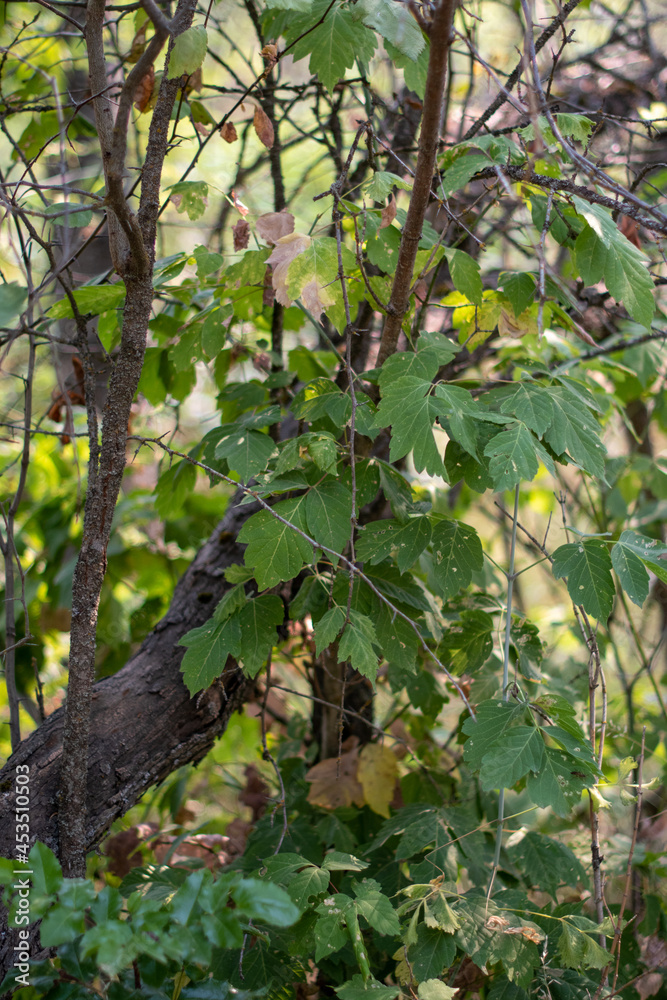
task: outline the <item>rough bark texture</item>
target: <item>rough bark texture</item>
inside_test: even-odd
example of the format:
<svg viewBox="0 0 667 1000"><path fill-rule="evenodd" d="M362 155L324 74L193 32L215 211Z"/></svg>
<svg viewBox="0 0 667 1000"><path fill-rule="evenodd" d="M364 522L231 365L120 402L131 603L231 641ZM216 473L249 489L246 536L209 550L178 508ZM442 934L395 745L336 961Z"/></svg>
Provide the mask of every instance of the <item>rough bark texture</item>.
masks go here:
<svg viewBox="0 0 667 1000"><path fill-rule="evenodd" d="M178 584L169 611L122 670L94 685L89 755L86 842L88 851L98 844L115 819L123 815L150 788L183 764L201 761L225 729L232 714L243 705L247 684L237 667L228 667L220 684L192 699L181 679L179 668L185 649L175 644L187 631L206 622L229 585L224 578L224 568L243 559L243 548L234 541L244 521L258 508L254 505L231 507ZM30 765L30 809L31 843L38 839L59 853L57 793L60 778L64 709L57 710L24 742L0 772L0 856L13 857L15 844L14 814L15 770L18 764ZM0 928L0 981L13 962L12 949L14 938L3 918Z"/></svg>

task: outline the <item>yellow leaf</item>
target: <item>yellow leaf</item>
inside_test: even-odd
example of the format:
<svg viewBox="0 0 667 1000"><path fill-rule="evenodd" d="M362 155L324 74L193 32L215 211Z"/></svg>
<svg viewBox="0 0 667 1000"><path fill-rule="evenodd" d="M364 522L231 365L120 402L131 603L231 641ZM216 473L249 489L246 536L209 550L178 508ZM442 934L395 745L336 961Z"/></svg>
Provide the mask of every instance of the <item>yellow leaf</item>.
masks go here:
<svg viewBox="0 0 667 1000"><path fill-rule="evenodd" d="M364 745L360 753L357 777L363 789L365 801L373 811L384 817L389 818L389 806L394 797L397 773L397 760L390 749L378 743Z"/></svg>

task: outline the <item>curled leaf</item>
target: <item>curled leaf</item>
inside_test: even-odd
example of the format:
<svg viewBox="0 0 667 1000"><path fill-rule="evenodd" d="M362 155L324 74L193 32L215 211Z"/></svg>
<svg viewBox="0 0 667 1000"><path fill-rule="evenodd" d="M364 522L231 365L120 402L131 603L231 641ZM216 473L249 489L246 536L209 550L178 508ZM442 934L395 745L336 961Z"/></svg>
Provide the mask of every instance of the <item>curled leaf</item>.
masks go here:
<svg viewBox="0 0 667 1000"><path fill-rule="evenodd" d="M133 100L135 108L141 113L147 110L151 100L155 83L155 74L154 65L152 64L139 82L133 94Z"/></svg>
<svg viewBox="0 0 667 1000"><path fill-rule="evenodd" d="M260 53L264 62L267 71L273 68L277 61L277 54L278 50L276 45L273 43L269 43L263 47Z"/></svg>
<svg viewBox="0 0 667 1000"><path fill-rule="evenodd" d="M257 135L261 142L267 149L271 149L274 143L274 131L272 123L262 108L258 104L254 111L253 125Z"/></svg>
<svg viewBox="0 0 667 1000"><path fill-rule="evenodd" d="M243 218L241 218L232 229L234 251L242 250L247 248L249 243L250 229L249 223Z"/></svg>
<svg viewBox="0 0 667 1000"><path fill-rule="evenodd" d="M395 197L392 192L389 203L386 207L382 209L380 229L388 227L395 220L397 213L397 209Z"/></svg>
<svg viewBox="0 0 667 1000"><path fill-rule="evenodd" d="M278 240L272 253L266 262L273 267L272 281L277 301L284 306L290 306L293 302L289 297L287 289L287 274L289 266L294 259L308 248L312 241L308 235L296 232L283 237Z"/></svg>
<svg viewBox="0 0 667 1000"><path fill-rule="evenodd" d="M235 190L232 190L231 194L234 206L241 215L245 218L249 211L248 207L243 204L237 196Z"/></svg>

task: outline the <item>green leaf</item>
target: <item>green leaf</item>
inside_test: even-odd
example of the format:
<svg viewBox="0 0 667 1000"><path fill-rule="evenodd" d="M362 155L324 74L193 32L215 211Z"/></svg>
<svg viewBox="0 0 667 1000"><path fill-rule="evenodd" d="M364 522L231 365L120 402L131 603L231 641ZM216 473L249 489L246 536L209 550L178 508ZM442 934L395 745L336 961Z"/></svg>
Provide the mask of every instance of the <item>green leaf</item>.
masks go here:
<svg viewBox="0 0 667 1000"><path fill-rule="evenodd" d="M502 977L499 977L494 979L488 996L489 1000L529 1000L529 994L514 983Z"/></svg>
<svg viewBox="0 0 667 1000"><path fill-rule="evenodd" d="M276 629L284 623L285 611L282 600L276 595L263 595L247 602L237 617L241 632L240 651L239 655L245 675L253 678L265 663L268 655L277 639Z"/></svg>
<svg viewBox="0 0 667 1000"><path fill-rule="evenodd" d="M440 930L427 927L424 923L420 923L417 928L417 942L409 947L408 956L415 978L422 981L440 976L444 969L448 968L454 960L456 953L456 944L451 934L447 934Z"/></svg>
<svg viewBox="0 0 667 1000"><path fill-rule="evenodd" d="M243 879L231 890L231 896L236 906L244 915L253 920L259 920L274 927L290 927L298 920L301 914L284 889L267 881L258 879Z"/></svg>
<svg viewBox="0 0 667 1000"><path fill-rule="evenodd" d="M351 400L328 378L320 377L313 380L301 389L292 402L291 407L292 412L297 419L312 422L327 417L340 428L346 424L351 414Z"/></svg>
<svg viewBox="0 0 667 1000"><path fill-rule="evenodd" d="M522 381L512 388L511 392L503 397L500 407L500 413L513 415L538 435L542 436L554 420L554 411L548 389L535 383L527 381Z"/></svg>
<svg viewBox="0 0 667 1000"><path fill-rule="evenodd" d="M366 981L361 975L357 974L341 986L333 988L342 1000L392 1000L400 994L401 990L399 986L386 986L374 979Z"/></svg>
<svg viewBox="0 0 667 1000"><path fill-rule="evenodd" d="M498 279L498 285L509 300L515 315L517 319L533 301L536 285L535 277L531 273L521 272L501 272Z"/></svg>
<svg viewBox="0 0 667 1000"><path fill-rule="evenodd" d="M469 718L463 723L462 731L470 737L464 744L464 757L474 769L479 769L485 757L525 713L525 706L518 704L511 704L498 698L481 702L477 707L475 719Z"/></svg>
<svg viewBox="0 0 667 1000"><path fill-rule="evenodd" d="M568 592L575 605L581 605L587 613L598 619L606 622L612 610L615 589L611 572L612 564L608 549L604 542L597 539L590 539L576 543L572 543L561 546L553 553L553 574L558 579L567 577Z"/></svg>
<svg viewBox="0 0 667 1000"><path fill-rule="evenodd" d="M388 3L384 0L361 0L360 7L365 24L369 27L374 29L387 41L393 45L411 60L416 60L425 47L425 40L422 32L406 7L402 4Z"/></svg>
<svg viewBox="0 0 667 1000"><path fill-rule="evenodd" d="M335 606L326 612L315 626L314 632L316 647L316 654L319 655L336 640L342 628L345 621L345 610L339 606Z"/></svg>
<svg viewBox="0 0 667 1000"><path fill-rule="evenodd" d="M630 316L642 325L650 327L655 308L653 280L646 267L647 257L623 235L609 213L599 205L590 205L576 195L573 199L578 214L586 220L587 225L578 236L575 245L575 261L585 283L597 283L602 276L609 291L617 302L622 301Z"/></svg>
<svg viewBox="0 0 667 1000"><path fill-rule="evenodd" d="M306 498L306 515L309 532L317 541L338 553L342 552L350 538L352 530L351 520L352 514L352 493L340 482L330 480L309 491Z"/></svg>
<svg viewBox="0 0 667 1000"><path fill-rule="evenodd" d="M544 743L538 729L530 726L517 726L506 732L494 744L491 750L484 757L480 771L480 781L484 790L510 788L529 771L537 772L541 767L544 756Z"/></svg>
<svg viewBox="0 0 667 1000"><path fill-rule="evenodd" d="M374 931L381 935L398 935L400 931L400 923L398 915L390 900L381 890L380 884L372 879L365 879L360 883L353 882L353 890L356 897L356 908L359 914L365 918Z"/></svg>
<svg viewBox="0 0 667 1000"><path fill-rule="evenodd" d="M373 645L378 643L374 626L370 618L354 610L350 614L350 620L347 624L340 639L338 650L338 660L342 663L349 659L354 668L374 682L379 665L378 655Z"/></svg>
<svg viewBox="0 0 667 1000"><path fill-rule="evenodd" d="M541 808L551 807L558 816L567 816L579 802L584 788L595 785L595 776L577 771L577 763L571 755L546 747L544 763L538 774L529 773L527 784L527 791L532 801Z"/></svg>
<svg viewBox="0 0 667 1000"><path fill-rule="evenodd" d="M517 421L511 425L509 429L493 437L486 447L484 454L490 458L489 471L494 481L494 490L498 492L511 489L521 482L530 482L536 476L539 466L537 451L538 443L528 428L522 423Z"/></svg>
<svg viewBox="0 0 667 1000"><path fill-rule="evenodd" d="M358 559L376 564L391 556L396 559L400 572L404 572L409 569L431 541L431 524L429 518L422 516L408 520L404 525L395 520L373 522L365 527L359 536L355 549L355 554Z"/></svg>
<svg viewBox="0 0 667 1000"><path fill-rule="evenodd" d="M565 917L561 922L561 934L558 941L558 948L560 956L564 964L581 971L588 968L603 969L610 963L611 957L608 951L601 947L592 935L600 933L592 921L585 920L585 924L593 926L591 930L581 928L575 925L584 921L579 917Z"/></svg>
<svg viewBox="0 0 667 1000"><path fill-rule="evenodd" d="M340 292L338 277L339 264L338 260L337 241L331 237L312 238L311 244L288 265L288 289L290 298L295 299L299 298L304 288L310 282L315 280L320 287L330 286L326 290L336 293ZM343 267L347 270L355 266L355 258L349 248L342 246Z"/></svg>
<svg viewBox="0 0 667 1000"><path fill-rule="evenodd" d="M405 620L398 616L392 617L392 613L388 607L383 604L380 613L375 622L376 631L379 644L385 658L388 662L403 671L414 673L416 665L417 655L421 645L419 637L415 631Z"/></svg>
<svg viewBox="0 0 667 1000"><path fill-rule="evenodd" d="M381 428L391 424L392 429L390 451L390 459L393 463L412 451L416 471L426 470L429 475L445 477L446 473L442 459L433 435L433 426L437 411L431 395L431 383L412 376L404 376L387 386L376 416L376 427Z"/></svg>
<svg viewBox="0 0 667 1000"><path fill-rule="evenodd" d="M63 885L63 877L61 867L53 852L44 844L38 841L32 846L28 856L29 866L32 872L31 879L33 892L38 896L47 896L57 893Z"/></svg>
<svg viewBox="0 0 667 1000"><path fill-rule="evenodd" d="M412 190L412 183L404 180L396 174L386 171L377 170L373 175L372 179L364 188L364 194L367 199L382 203L389 195L392 191L394 187L408 191ZM381 0L371 0L371 2L381 2Z"/></svg>
<svg viewBox="0 0 667 1000"><path fill-rule="evenodd" d="M289 44L299 38L291 52L295 61L310 55L309 69L312 74L316 74L325 88L331 93L340 78L345 76L345 71L354 66L356 59L360 58L367 63L375 52L376 38L374 32L364 26L359 20L360 12L340 5L331 6L329 0L313 0L307 16L293 15L289 17L289 27L282 32ZM310 33L300 38L306 31Z"/></svg>
<svg viewBox="0 0 667 1000"><path fill-rule="evenodd" d="M121 281L112 285L85 286L74 290L73 296L79 311L82 315L97 315L122 305L125 299L125 284ZM68 298L63 298L49 308L48 315L53 319L72 318L74 314Z"/></svg>
<svg viewBox="0 0 667 1000"><path fill-rule="evenodd" d="M325 855L322 867L327 871L361 871L369 867L369 863L358 858L348 853L337 851L331 851Z"/></svg>
<svg viewBox="0 0 667 1000"><path fill-rule="evenodd" d="M483 420L488 416L473 401L468 390L455 386L439 384L436 386L432 405L437 411L440 418L445 418L445 425L450 437L478 461L478 433L479 425L478 421Z"/></svg>
<svg viewBox="0 0 667 1000"><path fill-rule="evenodd" d="M293 579L312 555L312 546L292 528L278 520L268 511L262 510L250 517L239 533L238 540L247 544L244 558L246 565L253 569L260 590L265 590L283 581ZM273 507L274 512L304 532L307 528L305 516L305 497L300 497L280 502Z"/></svg>
<svg viewBox="0 0 667 1000"><path fill-rule="evenodd" d="M215 447L215 454L216 458L226 459L230 468L238 473L242 482L246 483L265 468L276 449L275 443L268 435L252 430L227 425L224 433Z"/></svg>
<svg viewBox="0 0 667 1000"><path fill-rule="evenodd" d="M458 991L457 988L448 986L439 979L428 979L419 983L417 991L419 1000L452 1000Z"/></svg>
<svg viewBox="0 0 667 1000"><path fill-rule="evenodd" d="M235 615L220 624L210 621L203 626L190 630L179 640L178 645L186 646L187 650L180 665L185 684L192 695L207 688L223 673L228 656L239 657L241 645L241 634L238 616Z"/></svg>
<svg viewBox="0 0 667 1000"><path fill-rule="evenodd" d="M174 43L169 60L167 76L169 80L184 75L192 75L203 63L207 50L208 38L206 29L202 26L190 27L190 28L178 35Z"/></svg>
<svg viewBox="0 0 667 1000"><path fill-rule="evenodd" d="M474 572L481 570L483 566L483 552L480 540L474 528L462 522L451 519L442 519L435 524L432 535L433 557L433 571L437 588L445 600L453 596L470 583Z"/></svg>
<svg viewBox="0 0 667 1000"><path fill-rule="evenodd" d="M539 833L530 831L526 833L519 842L507 848L510 858L522 873L527 884L532 888L547 892L556 900L556 891L563 883L573 887L577 882L585 880L586 874L582 865L568 846Z"/></svg>
<svg viewBox="0 0 667 1000"><path fill-rule="evenodd" d="M196 221L204 215L208 202L208 183L201 181L182 181L170 186L170 200L174 203L179 214L186 212L191 221Z"/></svg>
<svg viewBox="0 0 667 1000"><path fill-rule="evenodd" d="M454 288L465 296L473 304L481 306L483 299L483 289L479 264L468 254L461 250L446 248L446 255Z"/></svg>
<svg viewBox="0 0 667 1000"><path fill-rule="evenodd" d="M453 623L447 628L441 643L442 648L448 651L452 670L458 675L479 669L491 655L493 648L493 637L496 627L492 616L483 611L475 609L462 611L459 621Z"/></svg>
<svg viewBox="0 0 667 1000"><path fill-rule="evenodd" d="M408 88L414 91L423 101L425 94L425 88L428 69L429 53L430 49L427 45L416 60L411 59L403 54L400 50L385 40L385 48L390 59L397 68L403 69L405 83Z"/></svg>
<svg viewBox="0 0 667 1000"><path fill-rule="evenodd" d="M287 892L297 907L302 910L306 909L312 896L317 896L327 890L330 878L328 872L320 868L310 865L294 875L287 886Z"/></svg>
<svg viewBox="0 0 667 1000"><path fill-rule="evenodd" d="M347 932L343 925L339 914L332 913L318 919L313 932L315 943L315 961L319 962L322 958L327 957L345 946L349 939Z"/></svg>
<svg viewBox="0 0 667 1000"><path fill-rule="evenodd" d="M580 468L604 482L604 463L606 450L599 437L599 426L589 411L567 386L553 386L548 389L549 396L553 410L553 419L543 438L557 454L567 453Z"/></svg>
<svg viewBox="0 0 667 1000"><path fill-rule="evenodd" d="M661 580L667 583L667 546L659 540L626 529L621 535L617 544L622 544L624 550L637 556L644 564L648 565L653 573Z"/></svg>
<svg viewBox="0 0 667 1000"><path fill-rule="evenodd" d="M443 174L441 189L446 197L465 186L476 173L491 166L491 160L481 152L458 156Z"/></svg>
<svg viewBox="0 0 667 1000"><path fill-rule="evenodd" d="M15 282L0 284L0 327L11 327L20 316L26 306L28 298L28 291Z"/></svg>
<svg viewBox="0 0 667 1000"><path fill-rule="evenodd" d="M411 376L426 381L431 382L435 376L441 363L436 350L432 348L427 347L417 352L397 352L387 358L382 366L378 379L378 383L382 392L400 377Z"/></svg>
<svg viewBox="0 0 667 1000"><path fill-rule="evenodd" d="M196 467L189 462L185 460L174 464L160 475L155 490L155 507L158 514L162 518L179 513L188 495L193 492L197 476Z"/></svg>

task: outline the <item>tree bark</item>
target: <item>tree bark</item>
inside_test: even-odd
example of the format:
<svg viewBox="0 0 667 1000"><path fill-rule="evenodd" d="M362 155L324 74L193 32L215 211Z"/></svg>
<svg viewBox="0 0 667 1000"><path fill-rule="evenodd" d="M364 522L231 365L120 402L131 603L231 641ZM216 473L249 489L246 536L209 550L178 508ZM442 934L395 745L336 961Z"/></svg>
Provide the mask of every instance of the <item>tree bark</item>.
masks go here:
<svg viewBox="0 0 667 1000"><path fill-rule="evenodd" d="M244 521L259 508L254 504L236 507L240 495L233 498L227 513L177 585L170 608L133 657L118 673L95 684L93 691L87 791L86 850L96 847L113 822L131 808L150 787L160 782L181 765L202 760L225 729L233 713L241 707L250 689L237 665L229 663L220 683L191 699L178 670L185 650L176 644L187 631L205 622L230 586L223 577L225 567L243 560L243 548L235 539ZM13 857L15 852L15 777L17 764L27 764L30 769L30 822L31 844L38 839L59 855L58 809L56 796L60 781L64 711L61 707L19 746L0 773L0 856ZM14 937L4 917L0 926L0 982L12 964Z"/></svg>

